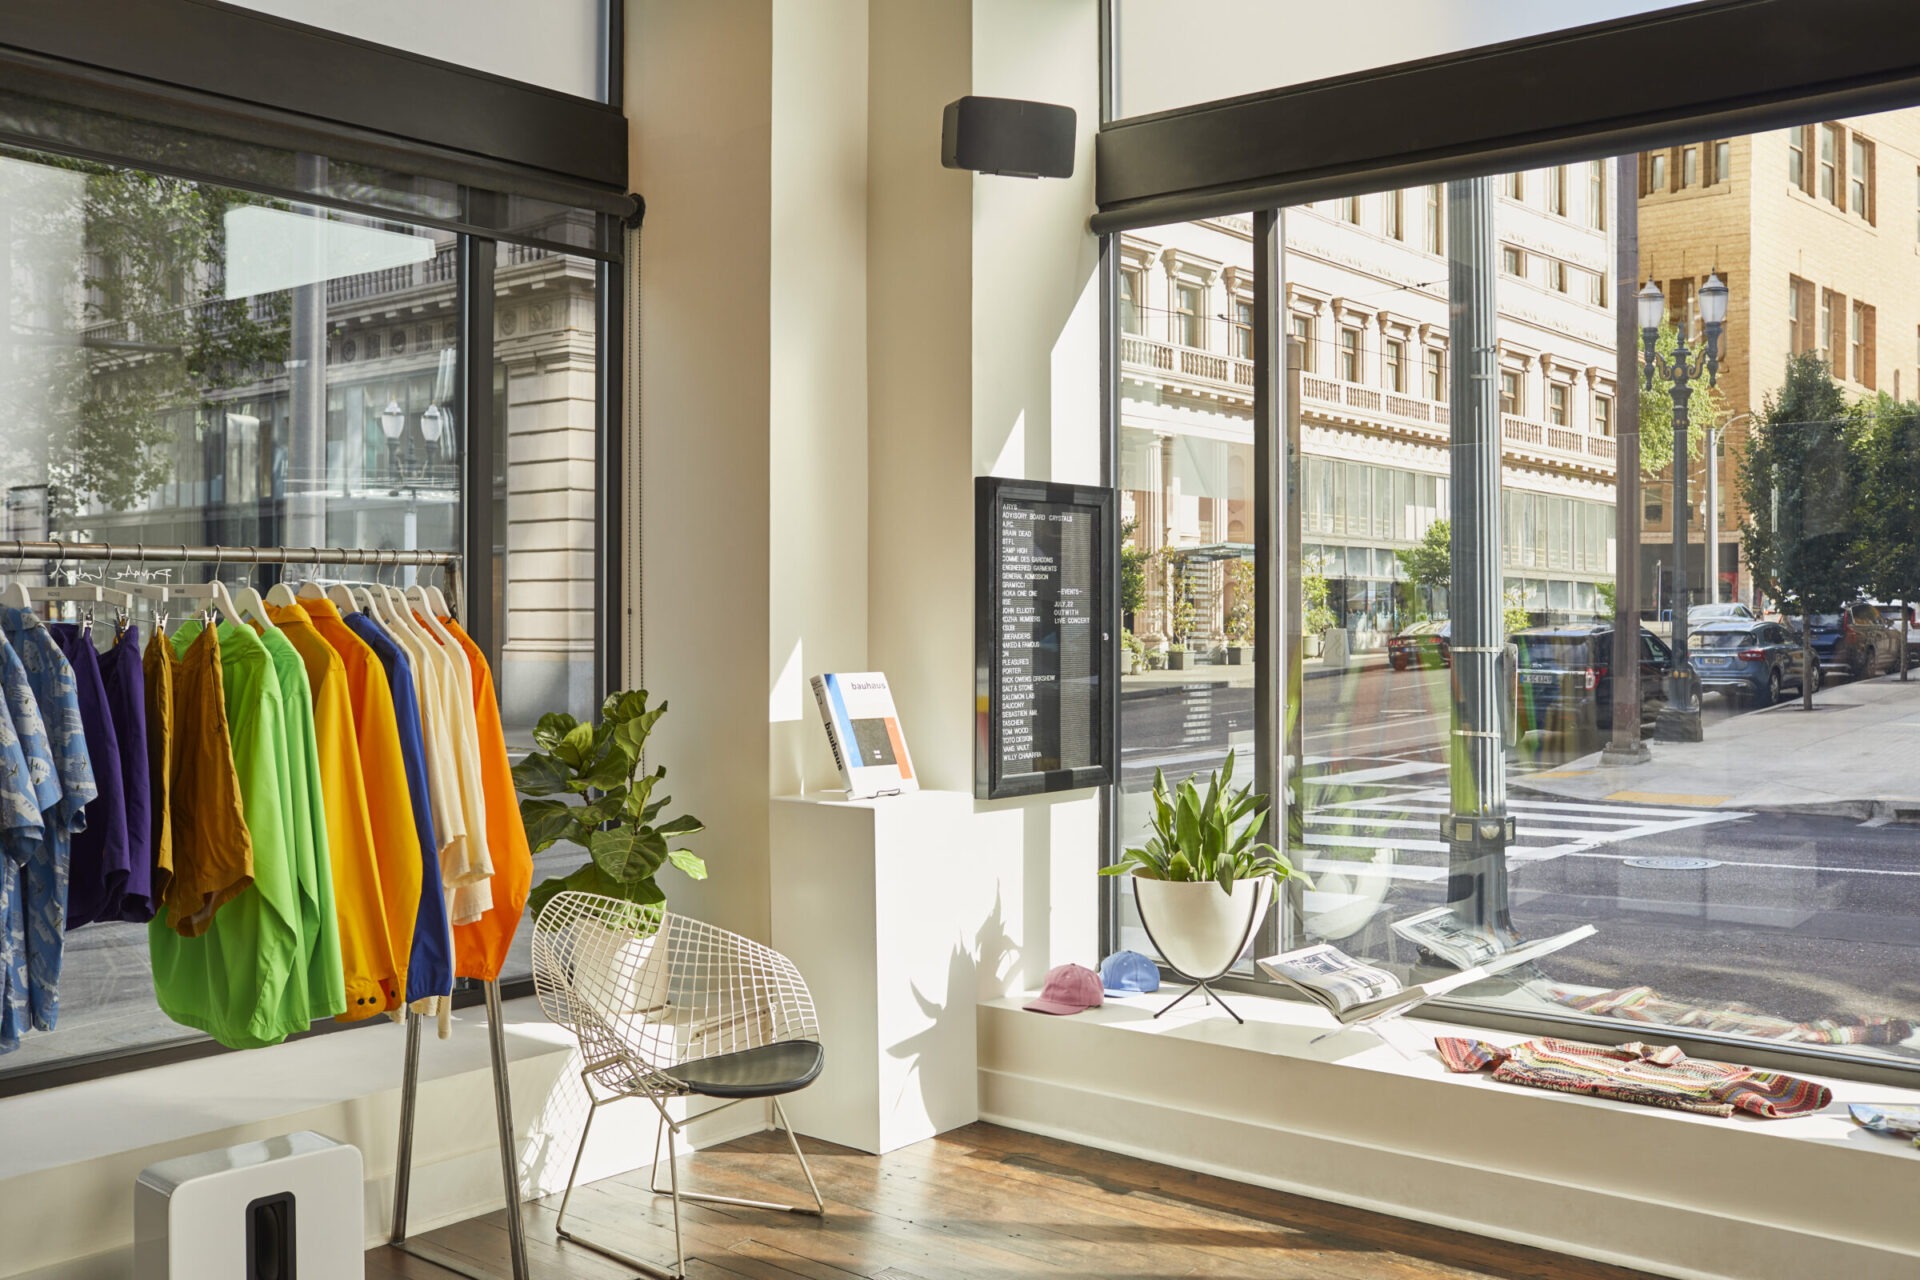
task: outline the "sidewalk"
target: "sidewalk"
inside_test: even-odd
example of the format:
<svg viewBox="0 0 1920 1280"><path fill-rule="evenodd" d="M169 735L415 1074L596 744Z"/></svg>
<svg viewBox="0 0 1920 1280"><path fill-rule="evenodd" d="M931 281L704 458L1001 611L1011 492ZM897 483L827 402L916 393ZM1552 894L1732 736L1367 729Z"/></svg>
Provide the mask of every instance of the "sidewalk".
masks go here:
<svg viewBox="0 0 1920 1280"><path fill-rule="evenodd" d="M1651 762L1632 766L1603 766L1599 751L1552 771L1509 776L1512 792L1562 799L1821 814L1859 819L1920 820L1920 677L1904 684L1895 675L1824 688L1815 695L1813 713L1804 712L1799 696L1769 709L1738 715L1709 726L1701 743L1650 741Z"/></svg>

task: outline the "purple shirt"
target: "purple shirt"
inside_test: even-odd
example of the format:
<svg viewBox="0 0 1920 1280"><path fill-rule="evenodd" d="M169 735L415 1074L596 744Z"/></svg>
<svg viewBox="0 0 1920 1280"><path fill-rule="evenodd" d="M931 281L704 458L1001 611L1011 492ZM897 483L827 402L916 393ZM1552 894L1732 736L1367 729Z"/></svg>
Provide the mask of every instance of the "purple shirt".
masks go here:
<svg viewBox="0 0 1920 1280"><path fill-rule="evenodd" d="M107 700L117 737L129 855L129 871L117 919L143 924L154 916L158 905L153 896L153 859L147 729L141 645L138 629L128 624L99 660Z"/></svg>
<svg viewBox="0 0 1920 1280"><path fill-rule="evenodd" d="M118 920L131 866L124 784L113 717L108 700L97 652L79 624L47 623L46 628L73 669L82 727L98 790L97 795L85 805L85 826L72 840L65 928L70 931L98 920Z"/></svg>

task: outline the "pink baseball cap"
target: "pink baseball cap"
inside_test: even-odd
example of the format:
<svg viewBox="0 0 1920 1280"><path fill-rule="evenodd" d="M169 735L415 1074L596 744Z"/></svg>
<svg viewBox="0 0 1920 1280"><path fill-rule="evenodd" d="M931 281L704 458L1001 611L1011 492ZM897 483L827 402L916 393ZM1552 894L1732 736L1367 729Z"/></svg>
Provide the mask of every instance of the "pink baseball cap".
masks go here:
<svg viewBox="0 0 1920 1280"><path fill-rule="evenodd" d="M1058 1015L1071 1015L1103 1004L1103 991L1099 975L1091 969L1077 964L1062 964L1048 971L1040 996L1024 1006L1025 1010Z"/></svg>

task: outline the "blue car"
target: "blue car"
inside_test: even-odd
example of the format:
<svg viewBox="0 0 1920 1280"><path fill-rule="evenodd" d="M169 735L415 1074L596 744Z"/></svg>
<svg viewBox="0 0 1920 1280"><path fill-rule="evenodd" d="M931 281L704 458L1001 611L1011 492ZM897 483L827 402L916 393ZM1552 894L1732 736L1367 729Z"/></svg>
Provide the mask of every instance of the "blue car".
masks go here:
<svg viewBox="0 0 1920 1280"><path fill-rule="evenodd" d="M1691 658L1701 690L1750 701L1762 707L1778 702L1785 687L1801 690L1806 687L1802 649L1798 637L1778 623L1746 620L1728 620L1709 623L1692 632L1689 641ZM1816 663L1811 674L1811 689L1820 688L1820 670Z"/></svg>

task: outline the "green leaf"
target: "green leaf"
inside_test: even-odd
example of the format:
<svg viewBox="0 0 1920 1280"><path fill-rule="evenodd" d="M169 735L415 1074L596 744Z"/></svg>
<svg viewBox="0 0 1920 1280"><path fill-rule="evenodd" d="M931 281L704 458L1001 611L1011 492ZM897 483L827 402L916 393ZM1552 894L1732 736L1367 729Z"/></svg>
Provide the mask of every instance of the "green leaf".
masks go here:
<svg viewBox="0 0 1920 1280"><path fill-rule="evenodd" d="M668 858L672 865L692 879L703 880L707 878L707 870L704 861L688 850L677 849L669 852Z"/></svg>
<svg viewBox="0 0 1920 1280"><path fill-rule="evenodd" d="M577 769L587 762L594 740L594 726L587 724L576 724L552 749L552 754L561 761Z"/></svg>
<svg viewBox="0 0 1920 1280"><path fill-rule="evenodd" d="M628 885L652 875L665 860L667 852L665 839L654 833L623 827L593 833L586 844L594 862L614 881Z"/></svg>
<svg viewBox="0 0 1920 1280"><path fill-rule="evenodd" d="M529 906L536 917L551 898L561 892L569 890L592 893L621 898L628 897L628 887L614 882L604 875L594 863L590 862L561 877L551 877L534 888L529 896Z"/></svg>
<svg viewBox="0 0 1920 1280"><path fill-rule="evenodd" d="M579 810L563 801L543 799L526 799L520 803L520 813L532 851L540 852L560 840L579 840L586 833L580 829Z"/></svg>
<svg viewBox="0 0 1920 1280"><path fill-rule="evenodd" d="M606 791L626 785L631 775L632 761L617 751L611 751L582 770L576 782L579 786L598 791Z"/></svg>
<svg viewBox="0 0 1920 1280"><path fill-rule="evenodd" d="M533 741L545 751L550 752L579 722L576 717L566 713L554 712L541 716L532 733Z"/></svg>
<svg viewBox="0 0 1920 1280"><path fill-rule="evenodd" d="M657 828L658 834L664 837L671 837L691 835L704 830L704 824L697 818L691 815L682 815Z"/></svg>
<svg viewBox="0 0 1920 1280"><path fill-rule="evenodd" d="M571 770L563 763L551 755L533 752L512 767L512 774L517 791L524 795L539 796L550 795L566 791L572 776Z"/></svg>

